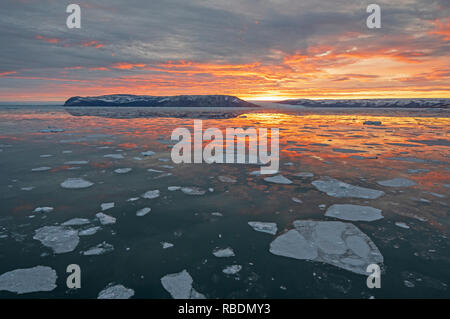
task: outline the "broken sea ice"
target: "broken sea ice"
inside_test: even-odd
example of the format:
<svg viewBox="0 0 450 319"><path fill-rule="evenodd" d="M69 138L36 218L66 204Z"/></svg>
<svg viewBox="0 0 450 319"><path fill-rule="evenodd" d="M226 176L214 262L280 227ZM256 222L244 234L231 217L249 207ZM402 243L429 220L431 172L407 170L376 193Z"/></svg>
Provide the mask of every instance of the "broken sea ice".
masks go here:
<svg viewBox="0 0 450 319"><path fill-rule="evenodd" d="M161 283L165 290L167 290L174 299L205 299L204 295L196 291L192 286L193 280L189 273L185 270L181 271L182 272L167 275L161 278Z"/></svg>
<svg viewBox="0 0 450 319"><path fill-rule="evenodd" d="M325 192L327 195L340 198L345 197L359 198L368 199L375 199L385 194L383 191L376 190L362 187L358 186L354 186L338 180L331 178L317 180L312 182L312 185L316 187L320 191Z"/></svg>

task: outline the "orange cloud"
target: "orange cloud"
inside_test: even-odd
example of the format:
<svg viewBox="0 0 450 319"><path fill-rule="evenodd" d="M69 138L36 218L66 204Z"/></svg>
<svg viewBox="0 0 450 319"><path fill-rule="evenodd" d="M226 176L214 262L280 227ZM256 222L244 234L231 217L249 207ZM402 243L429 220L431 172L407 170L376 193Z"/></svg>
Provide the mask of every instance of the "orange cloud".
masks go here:
<svg viewBox="0 0 450 319"><path fill-rule="evenodd" d="M123 70L130 70L136 68L143 68L147 65L145 64L135 64L123 62L119 62L112 65L111 64L111 68Z"/></svg>
<svg viewBox="0 0 450 319"><path fill-rule="evenodd" d="M436 35L440 37L445 41L450 41L450 18L447 18L442 21L437 19L438 20L433 21L434 27L435 27L431 32L430 30L429 34L434 35Z"/></svg>

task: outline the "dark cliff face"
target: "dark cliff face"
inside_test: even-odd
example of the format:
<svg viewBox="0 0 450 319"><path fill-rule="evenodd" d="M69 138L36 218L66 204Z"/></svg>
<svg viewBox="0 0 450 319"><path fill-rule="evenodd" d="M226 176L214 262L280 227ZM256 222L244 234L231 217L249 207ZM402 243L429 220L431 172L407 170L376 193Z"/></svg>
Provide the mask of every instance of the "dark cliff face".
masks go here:
<svg viewBox="0 0 450 319"><path fill-rule="evenodd" d="M259 107L259 106L245 101L233 96L223 95L191 95L169 96L150 96L117 94L119 95L110 95L91 97L71 97L65 102L64 106L121 106L164 107Z"/></svg>
<svg viewBox="0 0 450 319"><path fill-rule="evenodd" d="M314 100L302 99L281 101L280 104L297 105L308 107L345 107L390 108L450 108L450 99L436 99L433 98L429 99L366 99L344 100Z"/></svg>

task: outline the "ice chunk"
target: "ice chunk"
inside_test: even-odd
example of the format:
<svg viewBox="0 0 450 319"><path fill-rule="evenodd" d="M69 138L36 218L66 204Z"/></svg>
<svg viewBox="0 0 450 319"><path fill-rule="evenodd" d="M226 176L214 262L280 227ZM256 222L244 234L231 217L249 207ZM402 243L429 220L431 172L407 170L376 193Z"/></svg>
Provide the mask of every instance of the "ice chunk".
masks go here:
<svg viewBox="0 0 450 319"><path fill-rule="evenodd" d="M232 266L228 266L222 270L222 272L228 275L232 275L236 274L242 270L242 266L240 265L230 265Z"/></svg>
<svg viewBox="0 0 450 319"><path fill-rule="evenodd" d="M206 191L198 187L182 187L181 190L184 194L191 195L203 195L207 192Z"/></svg>
<svg viewBox="0 0 450 319"><path fill-rule="evenodd" d="M377 183L383 186L390 187L408 187L412 186L417 185L415 182L409 179L405 178L394 178L394 179L379 181Z"/></svg>
<svg viewBox="0 0 450 319"><path fill-rule="evenodd" d="M131 170L132 172L132 168L118 168L120 169L115 169L114 172L120 174L125 174L130 172Z"/></svg>
<svg viewBox="0 0 450 319"><path fill-rule="evenodd" d="M107 154L103 156L106 158L121 159L122 159L125 157L121 154Z"/></svg>
<svg viewBox="0 0 450 319"><path fill-rule="evenodd" d="M109 202L111 203L102 203L101 206L102 211L104 211L115 207L115 203L113 202Z"/></svg>
<svg viewBox="0 0 450 319"><path fill-rule="evenodd" d="M79 160L81 161L70 161L63 163L66 165L84 165L89 163L89 161Z"/></svg>
<svg viewBox="0 0 450 319"><path fill-rule="evenodd" d="M153 169L150 168L146 170L149 172L160 173L161 173L165 172L164 171Z"/></svg>
<svg viewBox="0 0 450 319"><path fill-rule="evenodd" d="M229 248L221 249L217 249L213 251L213 255L220 258L226 258L235 256L235 254L232 248L228 247Z"/></svg>
<svg viewBox="0 0 450 319"><path fill-rule="evenodd" d="M38 207L34 209L33 213L49 213L53 211L55 209L52 207Z"/></svg>
<svg viewBox="0 0 450 319"><path fill-rule="evenodd" d="M154 199L160 196L160 191L158 190L150 190L152 191L148 191L142 195L140 196L146 199Z"/></svg>
<svg viewBox="0 0 450 319"><path fill-rule="evenodd" d="M312 183L318 190L326 193L327 195L340 198L343 197L348 197L370 199L375 199L385 194L383 193L385 192L372 189L356 186L351 185L331 178L313 181Z"/></svg>
<svg viewBox="0 0 450 319"><path fill-rule="evenodd" d="M270 252L277 255L299 259L322 262L359 274L367 275L366 270L369 264L383 264L383 256L371 239L352 224L334 221L294 221L295 228L277 237L270 245Z"/></svg>
<svg viewBox="0 0 450 319"><path fill-rule="evenodd" d="M31 186L29 187L22 187L21 190L24 191L30 191L34 189L35 188Z"/></svg>
<svg viewBox="0 0 450 319"><path fill-rule="evenodd" d="M281 175L275 175L277 176L267 177L263 179L267 182L269 182L279 184L292 184L292 181L285 177Z"/></svg>
<svg viewBox="0 0 450 319"><path fill-rule="evenodd" d="M221 182L226 183L236 183L237 181L234 177L226 176L218 176L218 178Z"/></svg>
<svg viewBox="0 0 450 319"><path fill-rule="evenodd" d="M170 191L176 191L181 189L181 186L169 186L168 189Z"/></svg>
<svg viewBox="0 0 450 319"><path fill-rule="evenodd" d="M34 168L30 171L37 172L46 171L51 170L51 167L37 167L39 168Z"/></svg>
<svg viewBox="0 0 450 319"><path fill-rule="evenodd" d="M144 151L146 152L141 152L141 155L146 156L151 156L155 154L155 152L151 151Z"/></svg>
<svg viewBox="0 0 450 319"><path fill-rule="evenodd" d="M338 218L343 220L352 221L373 221L378 220L383 218L382 211L373 207L356 205L346 204L335 204L328 208L325 214L325 216Z"/></svg>
<svg viewBox="0 0 450 319"><path fill-rule="evenodd" d="M406 223L402 222L396 222L395 225L401 228L408 229L410 229L410 225L409 227Z"/></svg>
<svg viewBox="0 0 450 319"><path fill-rule="evenodd" d="M100 299L128 299L134 296L134 290L132 289L127 288L122 285L117 285L111 286L111 283L109 286L102 290L99 294L97 298Z"/></svg>
<svg viewBox="0 0 450 319"><path fill-rule="evenodd" d="M248 223L255 231L267 233L273 235L275 235L277 232L277 225L276 223L266 222L248 222Z"/></svg>
<svg viewBox="0 0 450 319"><path fill-rule="evenodd" d="M113 251L114 249L113 245L104 242L102 243L97 245L88 249L88 250L83 252L83 255L87 256L100 255Z"/></svg>
<svg viewBox="0 0 450 319"><path fill-rule="evenodd" d="M174 246L174 244L167 242L161 242L162 248L165 249L170 248Z"/></svg>
<svg viewBox="0 0 450 319"><path fill-rule="evenodd" d="M79 231L79 236L89 236L94 235L97 231L101 229L102 228L98 226L94 226L96 227L92 227L84 230Z"/></svg>
<svg viewBox="0 0 450 319"><path fill-rule="evenodd" d="M304 202L300 199L296 197L292 197L291 199L293 199L291 200L297 203L302 203Z"/></svg>
<svg viewBox="0 0 450 319"><path fill-rule="evenodd" d="M103 213L97 213L96 216L99 220L102 225L114 224L116 222L116 218L113 217Z"/></svg>
<svg viewBox="0 0 450 319"><path fill-rule="evenodd" d="M171 274L165 276L161 278L161 283L165 290L167 290L174 299L205 299L205 296L197 292L192 286L193 280L189 273L185 269L179 273Z"/></svg>
<svg viewBox="0 0 450 319"><path fill-rule="evenodd" d="M37 266L32 268L22 269L18 269L4 273L5 274L0 275L0 291L4 290L20 294L47 291L53 291L56 287L57 274L56 271L49 267L45 266Z"/></svg>
<svg viewBox="0 0 450 319"><path fill-rule="evenodd" d="M91 222L87 219L83 218L73 218L61 224L63 226L77 226L89 224Z"/></svg>
<svg viewBox="0 0 450 319"><path fill-rule="evenodd" d="M314 176L314 174L310 172L302 172L294 174L294 176L299 177L305 178L309 178Z"/></svg>
<svg viewBox="0 0 450 319"><path fill-rule="evenodd" d="M151 208L145 207L147 208L143 208L139 210L136 212L136 216L137 216L141 217L146 215L147 214L151 211Z"/></svg>
<svg viewBox="0 0 450 319"><path fill-rule="evenodd" d="M68 178L70 179L66 179L61 185L62 188L71 189L81 189L91 187L94 183L88 181L81 178Z"/></svg>
<svg viewBox="0 0 450 319"><path fill-rule="evenodd" d="M36 230L33 239L39 240L43 245L52 249L55 254L67 253L73 251L77 246L79 242L79 237L77 231L71 228L62 226L45 226Z"/></svg>

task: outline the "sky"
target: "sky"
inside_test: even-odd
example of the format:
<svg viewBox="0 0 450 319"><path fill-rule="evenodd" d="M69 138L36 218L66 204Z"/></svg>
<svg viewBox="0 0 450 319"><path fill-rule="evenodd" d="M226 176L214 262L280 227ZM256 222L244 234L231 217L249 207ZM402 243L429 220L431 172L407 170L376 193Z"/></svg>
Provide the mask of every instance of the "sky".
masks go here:
<svg viewBox="0 0 450 319"><path fill-rule="evenodd" d="M450 0L371 0L367 1L343 0L98 0L75 2L81 6L81 29L68 29L66 7L72 1L50 0L0 0L0 101L64 101L72 96L91 96L109 94L177 95L184 94L228 94L251 100L277 100L291 98L387 98L450 97ZM381 29L368 29L366 8L371 2L381 6Z"/></svg>

